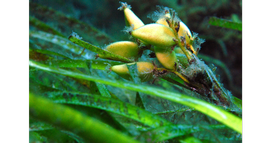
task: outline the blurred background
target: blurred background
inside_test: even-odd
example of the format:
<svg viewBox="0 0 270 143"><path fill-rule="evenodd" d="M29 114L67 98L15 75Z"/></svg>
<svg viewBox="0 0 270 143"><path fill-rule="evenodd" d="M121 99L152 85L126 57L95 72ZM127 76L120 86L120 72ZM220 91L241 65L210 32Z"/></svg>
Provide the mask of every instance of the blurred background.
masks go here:
<svg viewBox="0 0 270 143"><path fill-rule="evenodd" d="M236 22L242 22L242 1L240 0L231 1L227 0L204 0L206 1L197 0L135 0L137 1L125 0L132 7L132 11L146 24L154 22L151 19L146 17L155 11L157 5L169 7L174 9L178 13L178 17L188 26L190 30L199 34L198 37L205 39L205 42L201 45L201 49L199 53L200 57L211 67L217 67L216 74L219 75L219 80L223 83L225 88L232 92L233 95L241 99L242 99L242 32L240 31L219 27L209 25L208 21L210 17L216 17L225 19ZM122 32L125 26L124 15L122 11L116 10L120 5L118 0L45 0L30 0L30 16L35 17L44 22L68 37L72 30L77 31L74 29L70 29L67 24L60 25L59 21L51 20L48 18L40 16L32 11L34 3L49 7L57 11L64 13L66 16L75 18L94 27L110 36L111 37L116 40L129 40L129 36ZM110 42L101 40L101 42L95 43L102 47ZM82 36L87 41L92 42L83 36ZM89 33L88 37L91 37L91 33ZM77 33L80 35L84 33Z"/></svg>

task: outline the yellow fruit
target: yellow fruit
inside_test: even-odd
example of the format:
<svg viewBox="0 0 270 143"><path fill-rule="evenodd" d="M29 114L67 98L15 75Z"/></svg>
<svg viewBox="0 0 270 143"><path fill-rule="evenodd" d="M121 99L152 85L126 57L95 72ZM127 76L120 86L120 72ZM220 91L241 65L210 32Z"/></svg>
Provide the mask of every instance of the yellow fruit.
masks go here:
<svg viewBox="0 0 270 143"><path fill-rule="evenodd" d="M154 45L155 46L163 47L167 47L175 45L175 43L173 39L175 38L174 34L172 29L164 25L160 24L148 24L146 25L141 27L131 32L131 34L132 36L150 44Z"/></svg>
<svg viewBox="0 0 270 143"><path fill-rule="evenodd" d="M137 66L139 78L140 78L142 82L147 81L151 79L152 79L153 75L153 71L155 67L152 63L148 62L137 62ZM131 65L136 63L129 63L131 64L116 65L111 67L111 70L116 73L123 78L127 79L128 80L132 79L131 78L131 76L127 67L127 65Z"/></svg>
<svg viewBox="0 0 270 143"><path fill-rule="evenodd" d="M178 35L181 36L185 37L186 39L186 43L190 43L190 39L192 39L192 35L188 27L181 21L180 22L180 28L178 32ZM166 18L171 18L171 17L170 13L166 13L164 16L164 17L161 18L156 21L156 23L161 24L162 24L169 27L168 23L166 22Z"/></svg>
<svg viewBox="0 0 270 143"><path fill-rule="evenodd" d="M187 44L190 43L190 39L192 39L192 36L190 31L188 27L181 21L180 24L180 28L178 32L178 35L181 36L185 37L186 38L186 42Z"/></svg>
<svg viewBox="0 0 270 143"><path fill-rule="evenodd" d="M165 68L170 70L174 70L176 69L176 65L177 61L176 55L174 51L170 51L172 50L169 48L166 49L158 47L155 47L155 53L158 60Z"/></svg>
<svg viewBox="0 0 270 143"><path fill-rule="evenodd" d="M132 26L134 26L133 29L134 30L142 26L144 26L144 23L135 15L131 9L130 5L127 5L127 3L119 2L123 5L119 8L117 9L122 10L124 11L125 19L128 24L128 26L134 25Z"/></svg>
<svg viewBox="0 0 270 143"><path fill-rule="evenodd" d="M118 55L121 56L125 57L129 59L133 59L138 57L139 49L138 44L134 42L128 41L119 41L121 42L116 42L112 43L105 48L105 50L109 51L110 52ZM98 55L101 58L108 59L111 58L103 55Z"/></svg>
<svg viewBox="0 0 270 143"><path fill-rule="evenodd" d="M195 52L191 42L191 40L193 40L192 34L191 33L188 27L181 21L180 22L180 28L178 32L178 34L179 38L181 36L185 37L186 41L186 44L192 52L193 53ZM167 24L166 18L171 18L170 13L166 13L165 16L157 20L156 23L161 24L162 24L169 27L168 22Z"/></svg>
<svg viewBox="0 0 270 143"><path fill-rule="evenodd" d="M193 38L191 33L188 27L181 21L180 24L180 28L178 32L179 37L181 36L185 37L186 40L186 44L188 48L193 52L191 53L195 53L194 49L192 45L192 42Z"/></svg>
<svg viewBox="0 0 270 143"><path fill-rule="evenodd" d="M165 16L157 20L156 23L161 24L162 24L169 27L168 22L167 24L166 18L170 18L170 16L171 18L170 13L166 13Z"/></svg>

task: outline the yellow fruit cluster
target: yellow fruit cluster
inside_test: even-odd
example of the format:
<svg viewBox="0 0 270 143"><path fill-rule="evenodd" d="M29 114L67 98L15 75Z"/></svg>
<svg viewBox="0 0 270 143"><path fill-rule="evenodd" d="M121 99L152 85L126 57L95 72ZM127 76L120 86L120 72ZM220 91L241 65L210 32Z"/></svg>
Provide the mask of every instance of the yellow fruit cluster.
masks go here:
<svg viewBox="0 0 270 143"><path fill-rule="evenodd" d="M192 46L193 38L191 33L189 29L179 18L175 17L175 13L170 12L170 9L164 8L161 12L159 17L154 23L145 25L133 12L130 6L126 3L121 2L121 7L117 10L123 10L127 26L131 26L131 30L127 32L138 42L124 41L116 42L106 46L105 50L110 52L133 60L139 58L140 50L146 50L138 46L142 44L152 47L153 45L152 49L161 65L163 66L162 72L160 71L157 73L165 73L163 69L173 72L177 72L177 66L179 63L185 66L187 66L189 58L191 54L196 54ZM152 79L153 75L157 72L159 68L149 62L137 62L138 74L142 81L146 81ZM122 65L116 65L111 67L111 70L127 80L131 78L126 64ZM100 58L111 59L103 55L99 55ZM176 53L180 55L177 59ZM186 50L182 48L184 46ZM135 64L134 62L129 64Z"/></svg>

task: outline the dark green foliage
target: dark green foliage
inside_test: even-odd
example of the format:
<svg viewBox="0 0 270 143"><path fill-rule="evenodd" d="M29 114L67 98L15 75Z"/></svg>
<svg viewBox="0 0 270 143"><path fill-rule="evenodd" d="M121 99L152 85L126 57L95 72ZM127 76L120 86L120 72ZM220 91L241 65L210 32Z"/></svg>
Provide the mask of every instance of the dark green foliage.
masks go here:
<svg viewBox="0 0 270 143"><path fill-rule="evenodd" d="M97 29L93 25L46 6L30 1L29 62L29 82L30 86L29 105L30 116L29 127L29 136L30 142L153 142L242 142L242 101L232 95L232 102L234 106L227 108L219 107L209 98L190 90L182 79L170 73L160 76L153 82L141 82L139 78L136 64L128 66L132 78L129 82L110 71L110 66L133 62L132 60L107 52L100 47L120 39L124 34L118 37L115 33L111 32L115 39ZM189 9L190 2L183 0L184 5L175 8L177 1L166 2L162 1L162 3L179 11L185 11L195 19L197 18L196 13L203 13L207 11L205 7L195 6ZM233 83L232 73L228 69L228 65L222 61L209 56L198 54L200 58L221 68L225 73L229 82ZM96 58L96 54L106 54L113 58L109 60ZM139 14L151 5L146 2L141 2ZM223 49L224 56L229 54L224 45L223 40L219 39L219 43ZM211 10L219 9L226 2L221 2ZM89 1L75 2L78 7L84 7L79 3L89 3ZM190 20L180 12L182 21ZM100 15L112 15L107 9ZM236 22L225 22L224 26L231 26ZM185 56L178 55L178 59L185 59ZM188 61L181 66L188 66ZM119 26L109 25L115 29ZM134 1L134 7L138 6ZM73 30L79 34L72 33ZM155 5L160 4L154 1ZM101 5L98 9L103 9ZM197 1L193 3L201 3Z"/></svg>
<svg viewBox="0 0 270 143"><path fill-rule="evenodd" d="M242 23L233 22L228 20L218 18L214 17L210 17L209 22L209 24L216 26L227 28L237 30L242 31Z"/></svg>

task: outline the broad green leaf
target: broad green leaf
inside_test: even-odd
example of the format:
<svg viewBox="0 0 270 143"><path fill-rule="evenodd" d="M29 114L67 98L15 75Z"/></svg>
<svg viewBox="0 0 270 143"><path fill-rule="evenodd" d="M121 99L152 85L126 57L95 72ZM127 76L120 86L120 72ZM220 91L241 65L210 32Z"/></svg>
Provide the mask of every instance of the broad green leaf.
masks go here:
<svg viewBox="0 0 270 143"><path fill-rule="evenodd" d="M109 98L93 95L82 93L75 93L69 92L65 93L61 92L49 92L44 95L49 98L56 103L62 103L80 105L97 108L124 116L125 117L130 118L137 121L142 123L151 127L157 127L165 125L171 125L172 123L160 117L142 109L132 105L128 103L125 103L121 101L110 98Z"/></svg>
<svg viewBox="0 0 270 143"><path fill-rule="evenodd" d="M210 17L209 22L210 25L222 27L236 30L242 31L242 23L235 22L224 19L219 18L215 17Z"/></svg>
<svg viewBox="0 0 270 143"><path fill-rule="evenodd" d="M30 143L35 142L43 142L47 139L44 139L44 137L42 137L39 133L35 132L29 132L29 141Z"/></svg>
<svg viewBox="0 0 270 143"><path fill-rule="evenodd" d="M212 125L208 126L204 125L204 126L184 125L170 125L168 126L164 126L148 130L144 132L137 137L140 141L144 141L150 137L151 138L151 142L158 142L163 141L177 137L193 133L201 131L205 131L205 129L209 129L213 130L218 129L229 129L224 125Z"/></svg>
<svg viewBox="0 0 270 143"><path fill-rule="evenodd" d="M91 62L91 68L94 69L103 70L107 70L109 66L117 65L122 64L124 63L116 61L108 60L99 59L95 60L70 60L72 59L60 60L54 59L52 60L48 60L41 63L48 64L50 64L50 66L57 67L71 68L72 67L81 68L85 68L86 66L86 62Z"/></svg>
<svg viewBox="0 0 270 143"><path fill-rule="evenodd" d="M81 53L83 52L81 51L85 50L81 47L71 42L66 38L65 38L55 35L41 31L31 31L30 29L29 36L31 37L41 39L52 43L62 47L63 48L70 51L71 52L78 55L82 56L84 58L88 58L86 54L86 52Z"/></svg>
<svg viewBox="0 0 270 143"><path fill-rule="evenodd" d="M99 121L84 115L78 111L66 106L54 103L45 98L39 97L30 93L29 96L29 100L30 116L36 119L46 122L55 126L71 132L83 138L87 142L109 142L113 141L121 143L121 142L126 143L128 142L133 143L137 142L130 137L125 135L114 129ZM50 111L53 109L53 112Z"/></svg>
<svg viewBox="0 0 270 143"><path fill-rule="evenodd" d="M28 64L32 67L38 68L38 69L55 73L76 78L88 80L98 82L109 85L122 88L131 90L144 93L147 94L156 96L175 102L188 106L209 116L222 123L226 125L232 129L240 133L242 133L242 119L220 108L205 101L179 93L172 92L157 88L149 86L144 85L140 85L126 82L109 80L83 74L73 72L65 70L58 68L50 67L46 65L35 62L30 60Z"/></svg>

